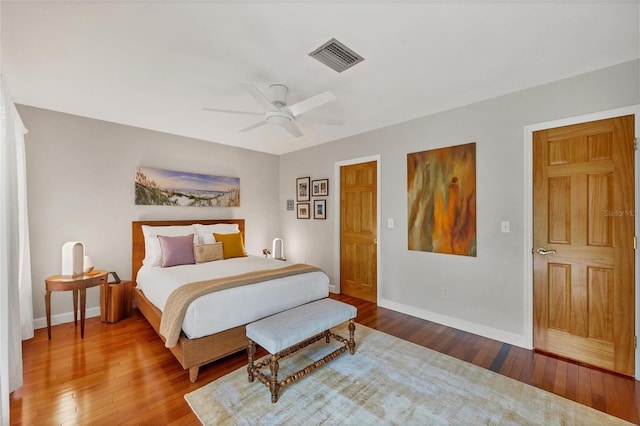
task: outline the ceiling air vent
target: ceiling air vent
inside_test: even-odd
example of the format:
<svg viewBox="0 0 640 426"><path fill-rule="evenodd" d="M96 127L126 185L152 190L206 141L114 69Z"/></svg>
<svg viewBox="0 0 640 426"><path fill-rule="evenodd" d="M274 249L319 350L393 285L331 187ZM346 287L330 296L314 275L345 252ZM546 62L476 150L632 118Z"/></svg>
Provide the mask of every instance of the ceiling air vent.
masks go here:
<svg viewBox="0 0 640 426"><path fill-rule="evenodd" d="M340 42L333 38L309 54L312 57L336 71L341 72L351 67L364 60L365 59Z"/></svg>

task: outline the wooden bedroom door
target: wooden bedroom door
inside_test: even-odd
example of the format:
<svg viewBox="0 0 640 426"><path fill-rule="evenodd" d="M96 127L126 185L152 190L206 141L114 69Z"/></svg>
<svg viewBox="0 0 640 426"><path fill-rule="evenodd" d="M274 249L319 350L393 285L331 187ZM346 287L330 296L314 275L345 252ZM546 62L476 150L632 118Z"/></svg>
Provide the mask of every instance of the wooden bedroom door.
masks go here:
<svg viewBox="0 0 640 426"><path fill-rule="evenodd" d="M340 292L358 298L377 303L377 161L343 166L340 170Z"/></svg>
<svg viewBox="0 0 640 426"><path fill-rule="evenodd" d="M534 345L537 349L627 375L634 375L634 238L634 116L626 116L535 132L533 136L533 229Z"/></svg>

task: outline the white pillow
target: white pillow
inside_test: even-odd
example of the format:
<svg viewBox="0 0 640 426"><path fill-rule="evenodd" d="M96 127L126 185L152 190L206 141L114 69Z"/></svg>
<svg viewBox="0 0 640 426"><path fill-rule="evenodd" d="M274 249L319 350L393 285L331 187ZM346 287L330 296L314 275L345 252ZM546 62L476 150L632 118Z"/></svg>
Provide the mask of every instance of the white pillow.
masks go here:
<svg viewBox="0 0 640 426"><path fill-rule="evenodd" d="M201 224L197 223L199 224L195 224L196 231L198 235L201 244L213 244L216 242L213 236L213 233L224 234L234 234L240 232L238 224L225 223L206 225Z"/></svg>
<svg viewBox="0 0 640 426"><path fill-rule="evenodd" d="M194 234L194 244L198 244L198 239L194 225L176 226L158 226L142 225L142 231L144 236L145 246L145 257L143 260L143 265L160 266L162 258L162 253L158 237L158 235L165 236L182 236L192 234Z"/></svg>

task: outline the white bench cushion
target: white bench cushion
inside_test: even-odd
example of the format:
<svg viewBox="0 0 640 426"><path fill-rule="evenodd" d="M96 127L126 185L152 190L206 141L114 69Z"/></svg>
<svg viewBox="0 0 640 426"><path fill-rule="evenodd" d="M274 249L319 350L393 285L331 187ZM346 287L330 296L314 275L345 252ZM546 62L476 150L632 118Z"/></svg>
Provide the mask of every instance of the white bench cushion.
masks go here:
<svg viewBox="0 0 640 426"><path fill-rule="evenodd" d="M270 354L275 354L285 349L355 317L358 310L353 306L330 298L325 298L274 315L246 325L246 333L247 337L267 350Z"/></svg>

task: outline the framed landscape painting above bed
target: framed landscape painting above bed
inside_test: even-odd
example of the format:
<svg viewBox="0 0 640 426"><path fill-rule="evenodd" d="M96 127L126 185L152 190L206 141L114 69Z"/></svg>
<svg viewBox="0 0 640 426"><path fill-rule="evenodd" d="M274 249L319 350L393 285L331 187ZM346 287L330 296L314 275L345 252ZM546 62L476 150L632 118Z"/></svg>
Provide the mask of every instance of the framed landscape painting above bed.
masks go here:
<svg viewBox="0 0 640 426"><path fill-rule="evenodd" d="M198 207L238 207L240 203L240 178L192 173L151 168L137 167L135 175L135 205L193 206Z"/></svg>

